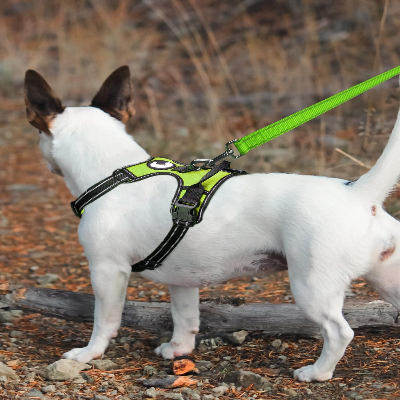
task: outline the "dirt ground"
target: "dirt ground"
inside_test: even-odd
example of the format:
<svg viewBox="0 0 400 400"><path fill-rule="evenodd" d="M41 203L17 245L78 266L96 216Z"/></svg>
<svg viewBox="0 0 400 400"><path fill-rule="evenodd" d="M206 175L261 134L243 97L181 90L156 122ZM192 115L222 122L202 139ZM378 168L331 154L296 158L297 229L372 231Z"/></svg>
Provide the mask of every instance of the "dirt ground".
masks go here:
<svg viewBox="0 0 400 400"><path fill-rule="evenodd" d="M82 248L78 241L76 232L78 221L70 210L69 203L72 198L61 178L50 174L41 158L37 143L37 134L24 121L23 110L13 110L12 115L13 124L2 124L0 150L0 184L3 189L0 193L0 237L0 284L13 283L32 286L38 285L75 291L91 292L88 267ZM247 388L229 389L221 398L277 398L295 396L306 399L400 399L399 375L400 345L397 328L386 329L359 330L338 366L333 379L324 383L298 383L291 378L293 369L315 361L321 349L322 340L292 336L282 337L268 337L261 332L251 332L242 345L237 346L225 341L213 348L203 344L193 355L196 362L207 365L197 377L201 385L194 387L201 396L208 395L215 399L212 389L221 385L227 372L237 369L249 370L266 377L273 384L269 393ZM72 347L85 346L91 334L91 325L71 322L35 314L24 313L20 316L2 324L0 336L0 359L14 369L21 379L18 383L2 382L0 392L3 398L35 398L35 389L40 391L52 384L56 385L55 392L41 395L53 398L90 399L96 394L113 399L146 398L145 388L136 380L147 376L144 367L151 366L163 373L171 372L171 362L165 362L153 353L158 338L145 332L123 327L105 355L116 363L119 369L111 371L91 370L87 372L93 379L92 383L49 382L40 376L40 371ZM266 279L237 279L225 285L201 289L201 297L232 296L242 295L247 302L292 302L287 273L279 272ZM128 291L128 299L146 301L169 301L168 289L132 275ZM356 281L347 296L371 300L377 298L364 281ZM286 344L278 349L272 346L276 338ZM164 393L178 394L182 389L160 390ZM184 398L192 398L187 394L183 394Z"/></svg>
<svg viewBox="0 0 400 400"><path fill-rule="evenodd" d="M112 70L126 63L132 68L137 114L128 125L128 130L152 155L170 157L183 162L220 154L226 141L242 136L387 69L399 65L399 32L400 8L397 2L368 0L340 1L292 0L287 2L250 0L237 2L205 0L196 8L196 1L94 1L72 0L68 2L6 0L0 3L0 285L38 286L91 293L88 264L77 236L78 219L72 214L69 204L73 199L61 178L49 172L39 152L37 132L26 122L22 96L22 80L26 68L35 68L46 77L67 105L88 104L100 84ZM129 399L162 398L191 399L400 399L400 351L399 328L359 329L338 365L332 380L322 383L302 383L292 380L293 370L316 361L323 345L320 338L289 336L270 337L262 332L250 332L241 346L222 338L200 335L193 357L200 371L192 377L199 382L189 388L147 390L142 379L172 375L172 363L155 356L154 348L171 334L163 331L158 335L123 327L104 356L116 364L111 370L93 369L85 371L84 380L50 381L42 376L43 369L73 347L86 346L92 325L11 310L0 303L0 360L16 372L20 381L0 380L0 399ZM333 176L356 179L376 160L385 145L398 109L399 90L393 80L383 84L370 95L362 96L238 160L233 166L251 172L290 172ZM201 297L242 296L246 302L293 303L287 272L276 272L267 279L241 279L201 290ZM132 275L127 299L142 301L169 301L168 288ZM223 385L229 372L238 370L253 371L269 380L268 389ZM374 300L377 296L361 278L355 282L347 294L347 298ZM400 216L400 204L397 191L385 205L394 217ZM337 147L357 158L352 160L336 151Z"/></svg>

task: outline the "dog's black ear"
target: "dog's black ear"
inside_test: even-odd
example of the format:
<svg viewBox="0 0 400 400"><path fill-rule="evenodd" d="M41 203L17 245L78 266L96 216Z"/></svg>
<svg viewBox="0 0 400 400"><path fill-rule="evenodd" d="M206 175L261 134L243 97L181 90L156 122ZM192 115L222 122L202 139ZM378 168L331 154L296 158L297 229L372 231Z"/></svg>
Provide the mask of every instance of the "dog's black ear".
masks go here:
<svg viewBox="0 0 400 400"><path fill-rule="evenodd" d="M40 74L33 70L28 70L25 75L24 93L27 117L28 121L36 128L50 135L51 135L50 128L51 122L57 114L62 113L64 109L59 99L48 84Z"/></svg>
<svg viewBox="0 0 400 400"><path fill-rule="evenodd" d="M133 101L132 84L130 78L130 71L128 66L122 66L113 72L105 81L98 92L93 99L91 105L93 107L99 108L125 124L135 112L133 105Z"/></svg>

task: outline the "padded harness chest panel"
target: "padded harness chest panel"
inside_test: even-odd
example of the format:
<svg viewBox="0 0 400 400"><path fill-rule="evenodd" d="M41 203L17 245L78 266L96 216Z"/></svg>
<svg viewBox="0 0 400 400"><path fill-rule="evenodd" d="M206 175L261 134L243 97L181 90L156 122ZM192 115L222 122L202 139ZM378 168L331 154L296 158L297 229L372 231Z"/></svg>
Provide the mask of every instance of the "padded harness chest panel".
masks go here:
<svg viewBox="0 0 400 400"><path fill-rule="evenodd" d="M126 167L125 170L129 172L131 180L130 182L134 182L152 177L158 175L170 175L177 179L178 186L171 203L171 212L176 201L184 196L188 187L197 183L208 173L209 169L201 169L197 171L181 172L176 168L185 167L185 165L166 158L156 157L141 163ZM220 185L228 179L234 176L245 174L245 172L237 170L227 169L217 173L202 183L205 190L201 197L199 206L196 208L197 216L197 223L201 222L205 211L212 197Z"/></svg>

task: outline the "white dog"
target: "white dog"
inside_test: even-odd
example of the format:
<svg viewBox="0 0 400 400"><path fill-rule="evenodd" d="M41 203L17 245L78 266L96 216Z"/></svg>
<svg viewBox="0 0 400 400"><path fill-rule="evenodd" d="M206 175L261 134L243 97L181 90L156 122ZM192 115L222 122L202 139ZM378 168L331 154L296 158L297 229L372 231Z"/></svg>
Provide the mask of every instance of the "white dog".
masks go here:
<svg viewBox="0 0 400 400"><path fill-rule="evenodd" d="M292 290L297 304L308 318L321 326L324 342L322 353L316 363L296 370L293 376L302 381L323 381L331 378L336 365L353 337L353 332L342 315L344 294L353 279L364 275L385 300L400 309L400 223L384 211L382 204L393 188L400 173L400 123L398 119L385 151L371 170L353 183L340 179L289 174L251 174L231 178L218 189L205 213L203 222L190 229L185 238L158 269L140 273L144 277L169 286L174 330L172 339L155 350L167 360L191 352L195 345L195 336L199 329L199 287L221 283L236 277L259 275L265 276L277 267L276 258L286 260ZM176 189L176 181L168 176L156 176L136 183L121 185L87 206L79 227L79 237L89 261L92 285L95 293L95 309L93 333L87 347L74 349L64 354L65 358L85 362L103 356L111 338L117 335L132 265L148 256L161 242L171 227L170 203ZM150 156L126 133L124 123L134 114L129 68L125 66L113 72L104 83L89 107L64 107L44 79L33 70L26 71L25 96L29 123L40 130L40 148L52 172L62 175L72 194L77 196L121 167L145 161Z"/></svg>

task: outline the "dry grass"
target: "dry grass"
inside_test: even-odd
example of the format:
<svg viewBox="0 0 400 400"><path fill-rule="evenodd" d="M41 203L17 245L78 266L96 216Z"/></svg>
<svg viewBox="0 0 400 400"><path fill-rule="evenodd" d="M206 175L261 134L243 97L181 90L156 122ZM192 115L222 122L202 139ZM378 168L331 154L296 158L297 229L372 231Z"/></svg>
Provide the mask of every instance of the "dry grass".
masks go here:
<svg viewBox="0 0 400 400"><path fill-rule="evenodd" d="M249 0L245 1L189 0L72 0L60 2L52 0L5 0L0 3L0 97L5 111L22 107L21 87L24 73L27 68L37 69L49 80L66 105L87 104L107 75L119 65L130 65L136 89L137 115L127 129L152 153L187 161L196 157L211 157L220 153L226 141L239 137L383 71L400 64L399 47L400 4L392 0L359 0L349 1L308 0L274 1ZM395 79L260 148L235 163L237 167L253 171L283 171L355 177L366 170L334 150L338 147L366 164L372 164L381 151L390 132L398 105Z"/></svg>

